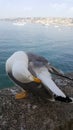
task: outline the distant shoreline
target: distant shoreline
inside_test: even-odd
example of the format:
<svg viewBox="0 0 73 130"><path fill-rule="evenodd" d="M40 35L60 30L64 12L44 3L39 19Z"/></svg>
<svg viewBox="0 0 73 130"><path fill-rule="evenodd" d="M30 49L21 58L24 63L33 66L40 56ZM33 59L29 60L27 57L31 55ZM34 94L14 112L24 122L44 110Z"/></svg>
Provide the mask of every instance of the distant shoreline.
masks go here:
<svg viewBox="0 0 73 130"><path fill-rule="evenodd" d="M50 25L56 25L54 26L58 25L61 26L59 25L68 26L73 26L73 18L50 18L52 17L47 18L43 18L39 17L40 18L36 17L32 18L30 17L26 17L28 18L8 18L0 19L0 21L6 21L17 22L24 23L22 22L29 23L40 23L40 24L49 26Z"/></svg>

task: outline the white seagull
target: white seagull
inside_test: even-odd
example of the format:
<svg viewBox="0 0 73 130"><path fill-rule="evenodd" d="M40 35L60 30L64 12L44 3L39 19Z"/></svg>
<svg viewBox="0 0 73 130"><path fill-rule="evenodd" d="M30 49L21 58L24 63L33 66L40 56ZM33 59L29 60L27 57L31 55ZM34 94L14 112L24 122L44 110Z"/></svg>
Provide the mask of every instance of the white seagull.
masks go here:
<svg viewBox="0 0 73 130"><path fill-rule="evenodd" d="M41 56L36 55L32 53L28 53L23 51L18 51L16 52L9 57L6 62L6 71L9 76L14 82L25 90L25 91L21 93L16 95L16 99L19 99L27 96L27 94L26 91L30 91L32 91L36 88L40 89L40 87L38 87L41 83L43 86L45 92L45 89L48 93L50 91L54 95L53 98L54 96L54 101L58 100L61 101L68 102L72 102L72 98L66 96L66 94L60 90L52 79L52 76L50 72L55 72L61 74L59 75L64 75L61 72L51 65L49 64L48 60Z"/></svg>

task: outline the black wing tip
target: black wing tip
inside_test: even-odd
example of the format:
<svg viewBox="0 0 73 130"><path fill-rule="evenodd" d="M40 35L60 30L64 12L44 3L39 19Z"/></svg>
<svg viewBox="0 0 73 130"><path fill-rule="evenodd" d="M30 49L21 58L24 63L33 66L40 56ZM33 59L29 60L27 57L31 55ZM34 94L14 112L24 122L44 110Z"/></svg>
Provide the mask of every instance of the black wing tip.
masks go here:
<svg viewBox="0 0 73 130"><path fill-rule="evenodd" d="M64 97L58 96L56 96L54 97L56 101L59 101L68 103L72 102L72 99L70 97L66 96L66 98Z"/></svg>

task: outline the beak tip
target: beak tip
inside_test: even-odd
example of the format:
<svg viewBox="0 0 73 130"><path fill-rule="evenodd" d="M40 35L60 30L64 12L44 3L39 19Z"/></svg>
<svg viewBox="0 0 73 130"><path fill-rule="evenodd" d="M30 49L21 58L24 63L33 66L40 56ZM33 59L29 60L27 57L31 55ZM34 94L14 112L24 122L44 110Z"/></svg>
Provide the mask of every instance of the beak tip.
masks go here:
<svg viewBox="0 0 73 130"><path fill-rule="evenodd" d="M34 81L34 82L39 83L41 83L41 80L39 78L33 77Z"/></svg>

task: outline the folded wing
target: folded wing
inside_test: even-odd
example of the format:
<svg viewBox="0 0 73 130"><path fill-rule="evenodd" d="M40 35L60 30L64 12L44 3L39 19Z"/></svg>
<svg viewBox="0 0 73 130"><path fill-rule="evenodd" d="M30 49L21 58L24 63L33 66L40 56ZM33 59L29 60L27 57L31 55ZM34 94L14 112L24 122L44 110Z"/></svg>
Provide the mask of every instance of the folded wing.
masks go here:
<svg viewBox="0 0 73 130"><path fill-rule="evenodd" d="M38 68L34 68L34 70L37 76L42 82L43 83L45 88L49 91L50 89L52 91L54 95L63 97L67 97L66 96L57 86L52 79L52 78L46 67L41 68L40 69Z"/></svg>

